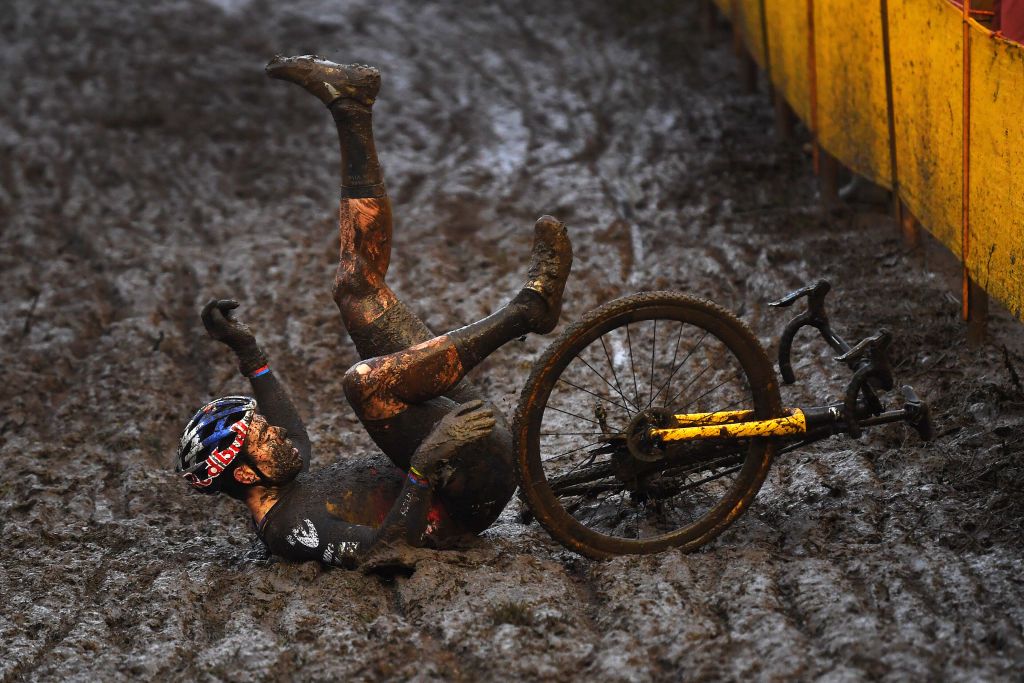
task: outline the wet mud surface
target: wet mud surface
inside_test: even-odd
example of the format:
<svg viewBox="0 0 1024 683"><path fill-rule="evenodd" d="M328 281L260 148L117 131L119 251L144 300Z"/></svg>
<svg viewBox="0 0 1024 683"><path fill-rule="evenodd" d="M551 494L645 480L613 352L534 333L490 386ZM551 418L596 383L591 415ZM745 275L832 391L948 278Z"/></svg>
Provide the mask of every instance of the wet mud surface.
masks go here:
<svg viewBox="0 0 1024 683"><path fill-rule="evenodd" d="M958 315L956 270L937 249L907 253L892 222L880 213L820 212L807 153L775 142L767 97L740 91L727 30L701 31L696 8L656 3L641 11L629 3L280 3L241 0L122 3L105 0L64 3L10 2L0 21L5 78L0 80L0 351L5 383L0 399L3 466L0 470L0 679L160 679L733 680L987 680L1017 677L1024 659L1023 503L1024 360L1020 325L997 311L988 346L969 350ZM191 495L170 470L176 440L191 410L211 396L246 390L227 351L205 338L197 311L208 297L235 297L308 422L317 466L374 449L342 396L341 374L357 359L329 295L336 254L337 149L328 112L301 90L264 78L262 67L273 54L309 53L380 65L384 84L376 107L378 143L395 203L396 229L390 281L436 331L473 321L507 300L522 283L534 219L547 212L569 223L577 252L563 321L621 293L673 287L714 300L741 316L769 347L785 321L765 303L818 276L833 280L832 319L852 339L884 326L894 331L896 373L933 401L940 437L928 448L898 425L853 440L833 440L779 459L750 512L701 552L591 562L562 549L537 526L518 524L515 502L492 529L464 550L415 553L415 571L392 577L249 559L252 528L238 503ZM545 339L532 337L495 353L474 376L507 415ZM807 334L797 341L799 388L782 390L785 403L832 400L847 376Z"/></svg>

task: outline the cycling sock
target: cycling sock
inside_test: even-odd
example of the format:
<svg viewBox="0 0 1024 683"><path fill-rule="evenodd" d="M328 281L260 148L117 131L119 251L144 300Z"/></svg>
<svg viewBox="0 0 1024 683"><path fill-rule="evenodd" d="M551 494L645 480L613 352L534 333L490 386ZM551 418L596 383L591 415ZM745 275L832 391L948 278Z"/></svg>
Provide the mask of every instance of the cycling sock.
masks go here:
<svg viewBox="0 0 1024 683"><path fill-rule="evenodd" d="M449 333L454 343L464 370L467 372L494 351L512 339L523 336L531 331L530 319L537 309L543 310L544 304L542 300L531 292L520 292L511 302L486 318Z"/></svg>
<svg viewBox="0 0 1024 683"><path fill-rule="evenodd" d="M372 126L372 111L371 107L351 99L343 98L337 100L329 106L337 127L341 154L342 197L381 197L385 195L383 176L375 148Z"/></svg>

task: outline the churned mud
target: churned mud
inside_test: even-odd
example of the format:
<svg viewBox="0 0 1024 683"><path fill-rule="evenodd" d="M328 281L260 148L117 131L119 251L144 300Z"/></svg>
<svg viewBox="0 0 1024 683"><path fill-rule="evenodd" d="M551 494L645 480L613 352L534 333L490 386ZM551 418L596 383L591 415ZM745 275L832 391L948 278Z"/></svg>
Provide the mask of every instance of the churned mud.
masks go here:
<svg viewBox="0 0 1024 683"><path fill-rule="evenodd" d="M936 248L907 252L893 223L881 213L819 210L807 152L774 139L767 93L745 94L737 82L727 29L700 29L697 3L553 2L464 3L190 0L155 3L12 1L0 15L0 232L0 444L0 679L152 679L739 680L986 680L1017 677L1024 662L1024 497L1024 360L1021 325L997 310L987 346L969 350L960 320L955 266ZM741 316L770 348L786 319L765 303L818 276L833 280L832 320L852 340L883 326L893 330L896 373L933 402L940 437L927 447L900 425L877 430L856 441L836 439L779 459L750 512L702 551L592 562L561 549L538 526L519 524L517 501L485 535L461 551L411 553L412 570L388 576L253 559L251 526L238 503L191 494L170 469L178 435L192 410L211 396L246 390L227 351L204 336L197 310L211 296L236 298L308 422L318 466L374 448L342 396L341 374L357 359L329 295L336 256L337 151L330 116L311 96L262 75L271 55L308 52L380 65L384 83L376 109L378 142L396 205L395 245L390 280L437 331L472 321L505 301L522 284L535 217L548 212L569 224L577 252L563 321L621 293L672 287L715 300ZM544 338L530 338L497 352L474 376L509 414ZM798 389L783 389L786 403L832 400L847 375L806 333L797 343Z"/></svg>

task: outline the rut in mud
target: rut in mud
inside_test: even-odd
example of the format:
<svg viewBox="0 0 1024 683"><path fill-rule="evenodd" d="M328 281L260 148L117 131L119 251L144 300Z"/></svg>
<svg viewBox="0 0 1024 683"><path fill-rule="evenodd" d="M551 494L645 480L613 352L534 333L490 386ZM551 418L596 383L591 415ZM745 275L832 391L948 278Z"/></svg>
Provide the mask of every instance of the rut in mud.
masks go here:
<svg viewBox="0 0 1024 683"><path fill-rule="evenodd" d="M1007 676L1024 664L1023 504L1024 360L1020 324L997 312L988 346L966 349L949 267L937 249L908 254L890 220L879 213L820 212L807 154L773 139L767 97L739 90L727 30L701 31L696 3L456 3L197 0L145 3L13 1L0 18L3 37L0 124L0 353L6 386L0 397L3 466L0 472L0 678L193 678L240 680L279 678L604 679L974 679ZM854 339L884 326L894 331L896 374L933 401L940 438L927 448L898 425L780 458L749 513L701 552L589 562L564 550L535 525L518 524L516 502L480 540L462 551L415 553L415 572L391 577L247 559L253 532L239 504L191 495L169 468L179 433L192 410L208 397L247 389L226 350L205 338L197 310L211 295L236 297L308 423L319 465L373 448L342 396L341 375L356 359L330 298L336 243L337 153L330 116L306 94L263 77L262 66L273 54L311 53L380 65L385 83L375 109L377 137L397 213L390 282L437 331L465 324L500 305L521 285L534 218L548 212L569 223L577 252L563 321L622 293L672 287L716 301L741 316L769 347L785 320L765 303L819 276L833 280L830 310L836 325ZM497 352L474 376L508 413L545 339L531 338ZM807 334L798 340L800 389L782 391L786 403L832 401L847 376Z"/></svg>

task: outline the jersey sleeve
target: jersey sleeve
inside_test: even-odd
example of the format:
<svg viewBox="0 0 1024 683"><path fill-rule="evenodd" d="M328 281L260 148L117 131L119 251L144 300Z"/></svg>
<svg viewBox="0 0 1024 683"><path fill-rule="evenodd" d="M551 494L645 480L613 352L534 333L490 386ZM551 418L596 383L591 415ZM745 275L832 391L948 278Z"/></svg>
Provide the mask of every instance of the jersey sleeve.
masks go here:
<svg viewBox="0 0 1024 683"><path fill-rule="evenodd" d="M359 558L367 551L377 535L375 529L364 526L350 524L332 517L325 515L315 520L307 516L296 520L288 529L268 529L264 538L273 553L290 560L297 561L317 560L325 564L353 568L358 565Z"/></svg>
<svg viewBox="0 0 1024 683"><path fill-rule="evenodd" d="M285 429L288 438L298 450L303 460L303 471L308 470L311 453L311 444L303 423L290 397L273 372L268 369L260 375L249 377L260 411L270 424Z"/></svg>

